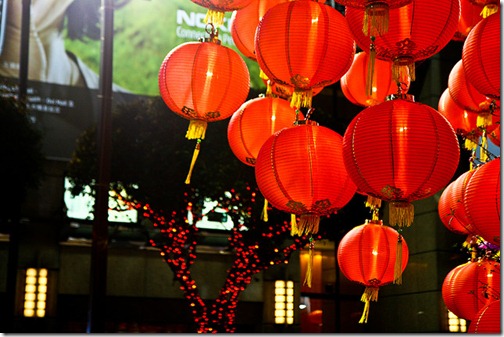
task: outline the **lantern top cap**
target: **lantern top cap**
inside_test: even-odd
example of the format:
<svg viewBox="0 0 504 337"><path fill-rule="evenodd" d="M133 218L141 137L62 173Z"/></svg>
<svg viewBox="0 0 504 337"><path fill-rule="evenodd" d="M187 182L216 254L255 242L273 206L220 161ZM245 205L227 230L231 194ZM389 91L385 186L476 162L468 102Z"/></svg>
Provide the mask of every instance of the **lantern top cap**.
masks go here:
<svg viewBox="0 0 504 337"><path fill-rule="evenodd" d="M383 221L378 219L379 220L374 220L366 219L365 221L365 225L369 224L382 225L383 225Z"/></svg>
<svg viewBox="0 0 504 337"><path fill-rule="evenodd" d="M319 123L315 121L306 119L302 120L300 120L296 122L296 125L310 125L319 126Z"/></svg>
<svg viewBox="0 0 504 337"><path fill-rule="evenodd" d="M414 95L402 93L398 94L392 94L386 97L386 101L388 101L400 99L412 102L415 102Z"/></svg>

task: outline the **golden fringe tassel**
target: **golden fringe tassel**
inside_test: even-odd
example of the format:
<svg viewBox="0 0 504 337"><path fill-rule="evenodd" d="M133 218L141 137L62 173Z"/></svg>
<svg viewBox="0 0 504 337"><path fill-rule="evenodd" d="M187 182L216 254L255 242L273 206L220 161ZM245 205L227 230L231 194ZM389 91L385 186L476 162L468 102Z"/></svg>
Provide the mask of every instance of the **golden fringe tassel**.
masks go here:
<svg viewBox="0 0 504 337"><path fill-rule="evenodd" d="M269 78L264 72L262 69L259 69L259 77L264 80L267 81L269 80Z"/></svg>
<svg viewBox="0 0 504 337"><path fill-rule="evenodd" d="M399 234L397 243L396 248L396 259L394 267L394 279L393 284L398 284L398 285L402 284L402 242L403 240L401 234Z"/></svg>
<svg viewBox="0 0 504 337"><path fill-rule="evenodd" d="M291 98L290 105L290 107L294 107L298 108L302 107L311 108L313 92L312 89L307 90L303 90L296 88L295 89Z"/></svg>
<svg viewBox="0 0 504 337"><path fill-rule="evenodd" d="M296 214L292 213L291 214L291 235L293 236L297 234L298 233L296 217Z"/></svg>
<svg viewBox="0 0 504 337"><path fill-rule="evenodd" d="M368 63L366 82L366 93L368 97L372 100L374 99L376 102L376 95L375 90L374 92L372 88L376 86L374 72L375 62L376 56L376 52L374 44L374 36L371 36L371 42Z"/></svg>
<svg viewBox="0 0 504 337"><path fill-rule="evenodd" d="M389 8L387 4L381 5L374 4L366 6L364 14L363 23L363 27L362 31L365 36L374 35L381 36L388 32L389 28Z"/></svg>
<svg viewBox="0 0 504 337"><path fill-rule="evenodd" d="M268 97L272 97L273 93L271 81L269 80L268 79L267 83L265 96Z"/></svg>
<svg viewBox="0 0 504 337"><path fill-rule="evenodd" d="M195 139L205 139L205 135L207 127L207 122L202 120L195 119L191 119L189 124L187 132L185 137L190 140Z"/></svg>
<svg viewBox="0 0 504 337"><path fill-rule="evenodd" d="M361 301L365 303L364 309L360 320L359 323L367 323L369 312L370 305L370 301L375 301L375 303L378 299L378 294L379 288L377 287L366 287L364 292L362 296L361 297Z"/></svg>
<svg viewBox="0 0 504 337"><path fill-rule="evenodd" d="M491 113L487 112L483 113L479 113L477 117L476 126L482 128L492 125L492 117Z"/></svg>
<svg viewBox="0 0 504 337"><path fill-rule="evenodd" d="M464 144L464 148L470 151L472 151L476 149L478 145L478 143L474 141L474 139L468 137L468 138L465 139Z"/></svg>
<svg viewBox="0 0 504 337"><path fill-rule="evenodd" d="M198 139L194 150L193 155L191 162L189 171L185 181L185 184L189 184L193 169L197 158L200 150L200 145L201 141L202 140Z"/></svg>
<svg viewBox="0 0 504 337"><path fill-rule="evenodd" d="M319 228L320 217L318 215L308 214L304 214L300 216L300 219L296 226L292 226L291 231L291 235L295 235L302 236L305 234L315 234L318 232Z"/></svg>
<svg viewBox="0 0 504 337"><path fill-rule="evenodd" d="M377 208L381 207L382 200L378 198L368 195L365 204L366 207L368 207L372 208L379 207Z"/></svg>
<svg viewBox="0 0 504 337"><path fill-rule="evenodd" d="M412 81L415 81L415 63L413 62L406 64L401 64L397 62L394 62L392 66L392 72L393 80L397 83L406 83L405 78L409 78L411 82Z"/></svg>
<svg viewBox="0 0 504 337"><path fill-rule="evenodd" d="M268 207L268 200L266 199L264 199L264 203L263 210L261 214L261 218L264 222L268 222L268 215L267 211Z"/></svg>
<svg viewBox="0 0 504 337"><path fill-rule="evenodd" d="M414 215L414 208L413 204L405 202L391 202L389 206L389 223L393 226L398 226L399 228L404 227L409 227L413 223Z"/></svg>
<svg viewBox="0 0 504 337"><path fill-rule="evenodd" d="M313 259L314 241L312 237L310 237L309 242L309 258L307 264L307 268L303 285L305 285L311 288L312 280Z"/></svg>
<svg viewBox="0 0 504 337"><path fill-rule="evenodd" d="M209 24L213 24L215 28L217 28L223 25L224 21L225 12L212 10L213 9L208 9L208 10L204 19L204 23Z"/></svg>
<svg viewBox="0 0 504 337"><path fill-rule="evenodd" d="M487 139L486 130L484 130L481 137L480 153L480 157L479 160L484 163L487 162L488 158L488 154L487 156L488 150L488 143Z"/></svg>
<svg viewBox="0 0 504 337"><path fill-rule="evenodd" d="M480 16L484 17L482 18L486 18L489 16L498 12L499 8L499 6L495 4L487 4L489 5L485 5L483 9L480 13Z"/></svg>

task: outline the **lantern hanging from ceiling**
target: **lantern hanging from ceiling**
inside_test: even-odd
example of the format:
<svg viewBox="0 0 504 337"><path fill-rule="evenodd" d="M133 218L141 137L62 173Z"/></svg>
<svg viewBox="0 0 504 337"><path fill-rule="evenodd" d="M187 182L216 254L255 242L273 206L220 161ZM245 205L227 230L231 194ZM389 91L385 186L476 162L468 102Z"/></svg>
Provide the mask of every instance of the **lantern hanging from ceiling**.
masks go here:
<svg viewBox="0 0 504 337"><path fill-rule="evenodd" d="M337 253L337 259L340 270L347 279L362 284L366 287L361 299L365 304L362 316L359 323L367 323L370 301L377 301L378 295L379 287L392 283L401 284L398 281L398 268L401 275L407 264L409 251L405 240L397 231L388 226L384 226L381 220L366 220L365 224L353 228L343 237L338 246Z"/></svg>
<svg viewBox="0 0 504 337"><path fill-rule="evenodd" d="M470 222L474 229L475 233L481 236L487 241L495 245L500 246L500 223L501 225L500 210L501 206L500 201L500 156L478 167L473 174L467 184L464 196L464 206Z"/></svg>
<svg viewBox="0 0 504 337"><path fill-rule="evenodd" d="M479 261L471 261L456 267L449 272L445 278L442 285L442 296L445 304L448 309L460 318L472 321L481 308L495 301L500 300L500 263L489 259L485 258Z"/></svg>
<svg viewBox="0 0 504 337"><path fill-rule="evenodd" d="M255 174L258 188L271 205L279 210L300 216L300 221L291 228L292 235L314 234L318 232L320 217L335 213L349 202L356 190L356 186L349 177L341 160L341 151L342 137L334 131L309 120L305 120L293 127L282 129L268 138L259 151L255 166Z"/></svg>
<svg viewBox="0 0 504 337"><path fill-rule="evenodd" d="M482 18L480 14L483 6L476 5L469 0L460 0L460 17L459 17L457 30L453 38L454 41L464 41L468 35L470 31Z"/></svg>
<svg viewBox="0 0 504 337"><path fill-rule="evenodd" d="M237 158L246 165L254 166L260 149L264 142L274 133L284 128L293 126L296 120L302 120L304 117L295 109L290 106L289 102L281 98L265 97L259 97L246 102L232 115L228 125L227 134L229 144L232 151Z"/></svg>
<svg viewBox="0 0 504 337"><path fill-rule="evenodd" d="M362 31L365 36L372 35L374 36L382 35L388 32L389 26L389 9L401 7L412 2L412 0L334 0L338 3L347 7L351 7L363 11L364 15L362 25Z"/></svg>
<svg viewBox="0 0 504 337"><path fill-rule="evenodd" d="M416 0L407 5L389 10L389 31L382 36L367 36L362 32L364 11L350 7L346 7L346 18L351 32L360 48L369 53L376 56L376 58L393 62L393 77L397 82L406 76L415 81L415 62L429 58L440 51L451 39L456 31L460 8L459 1L445 0Z"/></svg>
<svg viewBox="0 0 504 337"><path fill-rule="evenodd" d="M471 322L468 329L468 333L481 334L501 334L501 305L500 300L495 300L497 301L493 301L482 308L480 310L475 317Z"/></svg>
<svg viewBox="0 0 504 337"><path fill-rule="evenodd" d="M443 224L452 232L463 235L475 234L474 230L472 226L465 210L464 201L465 189L470 178L475 171L473 169L462 174L454 181L448 185L441 195L438 202L438 214Z"/></svg>
<svg viewBox="0 0 504 337"><path fill-rule="evenodd" d="M500 23L500 14L494 14L480 21L471 31L465 41L463 46L462 57L463 66L467 79L474 87L478 92L485 96L495 99L500 100L500 77L501 73L500 68L501 59L500 50L500 38L501 34Z"/></svg>
<svg viewBox="0 0 504 337"><path fill-rule="evenodd" d="M400 83L398 88L398 83L392 79L392 62L380 60L376 60L374 66L374 71L370 71L370 58L368 53L364 52L360 52L355 54L354 60L349 70L342 77L340 82L342 91L346 98L354 104L364 106L371 106L383 102L388 95L395 94L399 91L402 93L407 93L410 83L407 79L405 83ZM365 87L369 84L369 88Z"/></svg>
<svg viewBox="0 0 504 337"><path fill-rule="evenodd" d="M197 142L186 183L190 182L191 172L198 154L201 140L205 138L207 123L226 119L234 113L246 99L249 91L250 81L248 69L245 63L238 53L231 49L222 45L216 36L212 33L209 39L202 42L189 42L181 44L170 51L162 62L158 77L158 81L160 93L165 103L173 112L190 121L186 135L187 139L196 139Z"/></svg>
<svg viewBox="0 0 504 337"><path fill-rule="evenodd" d="M221 26L224 22L224 17L226 12L230 12L244 8L250 4L253 0L191 0L192 2L205 8L207 8L207 12L205 17L204 22L208 24L212 24L217 28Z"/></svg>
<svg viewBox="0 0 504 337"><path fill-rule="evenodd" d="M414 215L412 201L426 198L435 194L449 183L458 166L460 151L456 134L447 119L433 108L421 103L415 103L412 95L400 95L380 104L365 109L355 116L348 126L343 138L343 159L348 173L361 192L389 203L389 223L394 226L408 226L412 223Z"/></svg>
<svg viewBox="0 0 504 337"><path fill-rule="evenodd" d="M489 133L488 137L492 142L495 145L500 147L501 143L500 132L500 122L499 125Z"/></svg>
<svg viewBox="0 0 504 337"><path fill-rule="evenodd" d="M480 14L483 18L486 18L491 15L498 12L498 11L500 7L500 1L498 0L468 0L473 4L478 6L482 6L483 8Z"/></svg>
<svg viewBox="0 0 504 337"><path fill-rule="evenodd" d="M276 83L292 87L294 90L290 105L297 107L311 107L312 90L316 88L325 87L338 81L350 67L355 53L355 44L351 35L346 21L342 14L330 6L318 2L301 0L281 3L269 9L263 17L257 28L255 40L255 48L258 65L268 78Z"/></svg>

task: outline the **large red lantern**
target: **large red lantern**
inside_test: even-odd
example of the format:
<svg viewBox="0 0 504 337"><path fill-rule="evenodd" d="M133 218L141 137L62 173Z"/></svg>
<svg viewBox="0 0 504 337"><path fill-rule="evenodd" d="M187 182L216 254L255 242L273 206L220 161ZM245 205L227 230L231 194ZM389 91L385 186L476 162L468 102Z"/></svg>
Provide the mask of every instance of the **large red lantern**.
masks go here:
<svg viewBox="0 0 504 337"><path fill-rule="evenodd" d="M501 304L500 300L492 302L481 308L469 325L468 333L485 334L501 334Z"/></svg>
<svg viewBox="0 0 504 337"><path fill-rule="evenodd" d="M468 320L473 320L480 309L489 304L500 299L500 263L489 259L484 259L480 261L471 261L456 267L447 274L442 285L442 296L445 304L449 310L459 317Z"/></svg>
<svg viewBox="0 0 504 337"><path fill-rule="evenodd" d="M342 14L330 6L312 1L301 0L281 3L269 9L260 22L257 28L255 40L255 48L257 61L261 69L271 81L295 88L290 104L296 107L311 107L312 89L324 87L337 82L350 67L355 53L355 46L346 21Z"/></svg>
<svg viewBox="0 0 504 337"><path fill-rule="evenodd" d="M409 251L405 240L397 231L390 227L384 226L381 220L372 220L350 230L342 239L339 244L337 251L337 259L340 270L347 279L364 285L366 288L362 296L361 301L365 302L365 306L362 317L359 323L363 323L367 322L370 301L377 301L378 295L379 287L393 283L398 283L399 274L402 274L407 264Z"/></svg>
<svg viewBox="0 0 504 337"><path fill-rule="evenodd" d="M289 102L281 98L265 97L260 97L245 102L232 116L228 125L227 136L230 147L236 157L245 164L250 166L254 166L260 149L266 140L274 133L284 128L293 126L295 121L304 119L303 115L297 116L296 110L290 106Z"/></svg>
<svg viewBox="0 0 504 337"><path fill-rule="evenodd" d="M292 234L301 236L305 234L317 233L320 217L335 213L349 202L356 190L356 186L349 177L341 160L341 151L342 137L334 131L308 120L299 125L281 130L269 137L260 149L255 166L255 176L260 191L270 204L279 210L300 216L300 220L292 229Z"/></svg>
<svg viewBox="0 0 504 337"><path fill-rule="evenodd" d="M473 27L483 18L480 14L482 7L473 3L469 0L460 0L461 10L457 30L452 40L459 41L464 41Z"/></svg>
<svg viewBox="0 0 504 337"><path fill-rule="evenodd" d="M375 60L374 67L374 71L370 72L370 58L368 53L362 52L355 54L354 60L349 70L342 77L340 82L342 91L346 98L354 104L364 106L371 106L383 102L388 95L395 94L399 91L405 93L409 90L409 81L400 84L400 89L397 82L392 79L392 61Z"/></svg>
<svg viewBox="0 0 504 337"><path fill-rule="evenodd" d="M435 194L449 183L458 166L460 151L457 137L450 123L436 110L424 104L414 102L412 95L401 95L396 98L363 110L351 121L344 135L343 144L343 159L348 172L360 191L370 196L389 202L389 221L391 225L408 226L412 223L414 215L412 201L426 198Z"/></svg>
<svg viewBox="0 0 504 337"><path fill-rule="evenodd" d="M463 67L468 81L475 87L477 91L485 96L495 99L500 99L500 65L501 61L500 48L500 39L501 35L500 22L500 14L494 14L480 21L470 32L464 43L462 54Z"/></svg>
<svg viewBox="0 0 504 337"><path fill-rule="evenodd" d="M362 32L364 11L350 7L346 7L346 17L351 31L359 47L367 52L371 51L376 54L376 58L393 62L393 78L398 81L402 78L410 76L411 81L415 80L415 62L429 58L440 51L452 38L457 28L460 8L459 1L445 0L416 0L407 5L389 10L389 31L382 36L367 36Z"/></svg>
<svg viewBox="0 0 504 337"><path fill-rule="evenodd" d="M224 21L224 17L226 12L230 12L241 9L245 7L250 4L252 0L191 0L192 2L201 6L208 9L207 13L204 20L205 23L213 24L216 28L222 25Z"/></svg>
<svg viewBox="0 0 504 337"><path fill-rule="evenodd" d="M176 47L169 52L161 64L158 78L158 82L161 96L166 104L173 112L190 121L186 135L187 139L198 139L186 184L190 182L190 175L199 150L200 141L205 138L207 123L226 119L234 113L246 99L249 91L250 81L248 69L245 63L238 53L228 47L222 46L216 37L212 36L204 42L187 42Z"/></svg>
<svg viewBox="0 0 504 337"><path fill-rule="evenodd" d="M481 236L490 243L500 246L500 226L501 224L500 211L501 206L500 201L500 156L488 162L477 168L467 184L464 197L465 210L468 216L470 222L474 228L475 233Z"/></svg>

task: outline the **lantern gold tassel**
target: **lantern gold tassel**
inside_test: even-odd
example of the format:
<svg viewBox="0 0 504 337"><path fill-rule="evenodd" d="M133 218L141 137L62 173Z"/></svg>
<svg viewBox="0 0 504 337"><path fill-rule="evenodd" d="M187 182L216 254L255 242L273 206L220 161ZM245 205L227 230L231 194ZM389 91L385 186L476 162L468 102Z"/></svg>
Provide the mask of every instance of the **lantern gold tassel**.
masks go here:
<svg viewBox="0 0 504 337"><path fill-rule="evenodd" d="M267 211L268 207L268 200L266 199L264 199L264 203L263 210L261 215L261 219L265 222L268 222L268 215Z"/></svg>
<svg viewBox="0 0 504 337"><path fill-rule="evenodd" d="M360 320L359 323L367 323L369 312L370 305L370 301L377 301L378 299L378 294L379 288L377 287L366 287L364 292L362 296L361 297L361 301L365 303L364 309Z"/></svg>
<svg viewBox="0 0 504 337"><path fill-rule="evenodd" d="M488 4L484 6L484 7L480 13L480 14L483 18L487 18L489 16L498 12L499 8L499 6L495 4Z"/></svg>
<svg viewBox="0 0 504 337"><path fill-rule="evenodd" d="M309 242L309 258L307 262L307 270L305 275L305 279L303 283L303 285L307 285L310 289L311 287L312 277L313 259L314 241L312 237L310 237Z"/></svg>
<svg viewBox="0 0 504 337"><path fill-rule="evenodd" d="M407 83L404 79L409 77L410 81L415 81L415 64L413 61L406 64L404 64L400 62L395 61L392 66L392 74L393 80L397 83Z"/></svg>
<svg viewBox="0 0 504 337"><path fill-rule="evenodd" d="M303 90L296 88L295 89L291 98L290 105L291 107L295 107L297 108L302 107L311 108L313 94L312 89L307 90Z"/></svg>
<svg viewBox="0 0 504 337"><path fill-rule="evenodd" d="M365 36L373 35L377 35L381 36L389 31L389 6L384 3L374 3L366 6L364 13L363 24L363 28L362 30Z"/></svg>
<svg viewBox="0 0 504 337"><path fill-rule="evenodd" d="M376 84L375 83L374 69L375 65L376 53L374 42L375 38L374 36L371 36L370 52L369 53L368 65L366 83L366 95L372 99L375 98L376 94L374 93L373 88Z"/></svg>
<svg viewBox="0 0 504 337"><path fill-rule="evenodd" d="M190 140L195 139L205 139L205 135L207 127L207 122L202 120L195 119L191 119L189 124L187 132L185 137Z"/></svg>
<svg viewBox="0 0 504 337"><path fill-rule="evenodd" d="M484 128L481 138L480 152L480 156L479 160L484 163L487 162L488 158L487 152L488 150L488 145L486 131Z"/></svg>
<svg viewBox="0 0 504 337"><path fill-rule="evenodd" d="M476 126L480 128L487 127L491 125L492 125L492 117L491 113L487 112L483 113L479 113L477 117L476 124Z"/></svg>
<svg viewBox="0 0 504 337"><path fill-rule="evenodd" d="M293 235L297 234L297 235L301 236L305 234L314 234L318 232L319 226L320 218L318 215L310 214L302 214L299 221L295 227L296 227L295 231L294 232L294 227L291 228L291 235Z"/></svg>
<svg viewBox="0 0 504 337"><path fill-rule="evenodd" d="M297 228L296 214L292 213L291 214L291 234L292 236L296 235L298 231Z"/></svg>
<svg viewBox="0 0 504 337"><path fill-rule="evenodd" d="M467 150L472 151L476 149L478 145L478 143L471 137L467 137L464 142L464 148Z"/></svg>
<svg viewBox="0 0 504 337"><path fill-rule="evenodd" d="M394 267L394 279L393 283L398 285L402 284L402 235L400 234L399 233L396 248L396 259Z"/></svg>
<svg viewBox="0 0 504 337"><path fill-rule="evenodd" d="M217 28L223 25L224 22L225 12L208 9L208 10L204 19L204 23L208 24L212 24Z"/></svg>
<svg viewBox="0 0 504 337"><path fill-rule="evenodd" d="M389 206L389 223L393 226L398 226L399 228L404 227L409 227L413 223L414 215L414 207L411 203L405 202L391 202Z"/></svg>
<svg viewBox="0 0 504 337"><path fill-rule="evenodd" d="M375 208L380 208L382 200L378 198L368 195L365 204L366 207Z"/></svg>
<svg viewBox="0 0 504 337"><path fill-rule="evenodd" d="M189 171L185 181L185 184L190 184L190 180L194 166L200 150L200 147L201 139L198 139L194 149L193 156L191 162Z"/></svg>

